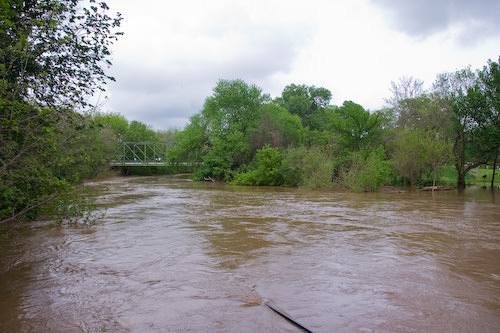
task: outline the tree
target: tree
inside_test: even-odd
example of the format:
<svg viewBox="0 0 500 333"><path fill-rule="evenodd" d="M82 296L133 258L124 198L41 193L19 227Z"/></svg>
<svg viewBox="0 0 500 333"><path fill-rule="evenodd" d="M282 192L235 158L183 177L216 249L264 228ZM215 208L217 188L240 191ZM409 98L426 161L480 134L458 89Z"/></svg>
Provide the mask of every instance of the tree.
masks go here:
<svg viewBox="0 0 500 333"><path fill-rule="evenodd" d="M412 114L405 107L404 100L414 99L420 97L424 93L423 86L423 81L417 78L409 77L403 77L400 78L398 82L391 81L391 86L390 90L392 94L390 98L385 100L389 107L392 113L391 118L394 123L397 119L405 119L404 114Z"/></svg>
<svg viewBox="0 0 500 333"><path fill-rule="evenodd" d="M500 154L500 64L499 66L500 58L499 56L499 62L488 61L488 65L484 67L482 71L479 73L480 79L484 87L486 99L489 109L486 115L487 124L485 128L486 133L485 138L482 142L482 146L486 147L493 161L493 172L491 186L493 189L495 174L498 158Z"/></svg>
<svg viewBox="0 0 500 333"><path fill-rule="evenodd" d="M291 145L297 145L302 142L304 131L300 118L296 115L292 115L285 108L272 104L264 104L259 112L260 114L260 119L249 129L249 140L252 151L256 151L266 144L269 144L273 147L287 147Z"/></svg>
<svg viewBox="0 0 500 333"><path fill-rule="evenodd" d="M113 32L114 28L120 25L121 17L119 13L115 19L107 15L109 7L103 2L97 3L91 0L89 8L81 8L78 0L36 1L11 0L0 7L0 38L1 48L0 59L1 67L0 71L4 96L10 100L29 100L45 106L86 106L88 97L98 90L103 90L107 80L115 80L105 73L102 66L110 66L110 46L120 33Z"/></svg>
<svg viewBox="0 0 500 333"><path fill-rule="evenodd" d="M354 150L359 150L364 146L375 142L381 137L381 120L377 113L372 114L364 109L362 106L351 101L345 101L341 107L336 110L336 116L331 125L334 131L339 135L342 148Z"/></svg>
<svg viewBox="0 0 500 333"><path fill-rule="evenodd" d="M92 129L94 125L91 119L78 114L75 109L88 107L88 98L97 90L103 90L106 81L114 79L102 69L111 65L109 47L119 34L112 31L120 24L120 14L115 18L108 16L108 5L90 0L89 8L82 8L77 0L43 1L11 0L0 4L0 195L2 202L0 209L0 222L12 220L28 215L33 218L42 207L61 198L70 198L69 194L75 192L74 184L81 180L81 174L69 171L76 166L91 166L99 155L85 154L76 148L85 143L81 139L100 132Z"/></svg>
<svg viewBox="0 0 500 333"><path fill-rule="evenodd" d="M150 128L145 124L139 121L134 120L130 123L126 132L123 138L125 142L153 142L158 141L158 138L156 132Z"/></svg>
<svg viewBox="0 0 500 333"><path fill-rule="evenodd" d="M494 98L488 97L495 95L495 80L488 82L489 72L486 67L482 74L467 68L453 73L444 73L439 75L434 86L435 91L442 96L449 104L451 110L450 117L453 125L454 141L453 151L457 173L457 186L465 189L465 176L468 171L482 164L486 164L493 159L498 150L498 112L495 108ZM494 74L496 65L492 65ZM486 88L489 83L491 88Z"/></svg>
<svg viewBox="0 0 500 333"><path fill-rule="evenodd" d="M96 113L94 116L95 120L103 126L103 127L108 128L115 134L116 138L119 142L123 142L126 134L128 130L129 124L128 120L122 115L117 113L110 113L106 114L100 113Z"/></svg>
<svg viewBox="0 0 500 333"><path fill-rule="evenodd" d="M203 122L206 126L207 147L205 151L203 167L199 169L194 177L199 179L210 178L228 181L232 179L234 170L238 169L241 165L249 163L253 157L248 140L249 134L249 129L253 127L260 118L260 108L263 103L271 101L269 95L263 94L261 88L254 85L249 85L242 80L219 80L213 91L213 95L206 99L201 115Z"/></svg>
<svg viewBox="0 0 500 333"><path fill-rule="evenodd" d="M328 106L332 97L331 92L325 88L312 86L291 84L285 87L280 98L276 99L276 102L281 106L285 108L292 114L298 115L302 120L304 126L308 126L314 129L314 123L311 118L316 113Z"/></svg>
<svg viewBox="0 0 500 333"><path fill-rule="evenodd" d="M339 171L338 181L343 185L357 192L373 192L379 190L386 183L392 168L391 163L386 161L385 150L380 146L374 149L368 147L358 151L350 152L343 163L343 170Z"/></svg>
<svg viewBox="0 0 500 333"><path fill-rule="evenodd" d="M278 149L274 148L267 144L263 148L258 151L256 156L257 166L255 169L245 173L240 173L235 177L234 184L244 185L271 186L279 186L285 184L285 176L283 158Z"/></svg>
<svg viewBox="0 0 500 333"><path fill-rule="evenodd" d="M167 158L172 162L177 163L188 162L198 166L203 162L203 157L205 156L208 149L208 137L206 136L207 126L202 116L199 113L192 116L189 123L183 131L176 133L174 140L177 144L170 148L167 153Z"/></svg>

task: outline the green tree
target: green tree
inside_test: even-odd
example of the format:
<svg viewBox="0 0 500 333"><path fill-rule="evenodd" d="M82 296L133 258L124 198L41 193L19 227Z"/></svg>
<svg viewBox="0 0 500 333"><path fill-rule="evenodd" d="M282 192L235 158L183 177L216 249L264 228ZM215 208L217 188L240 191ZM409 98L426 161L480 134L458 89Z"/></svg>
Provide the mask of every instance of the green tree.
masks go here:
<svg viewBox="0 0 500 333"><path fill-rule="evenodd" d="M150 128L145 124L139 121L133 120L135 121L131 121L125 134L123 138L125 142L153 142L158 141L158 137L156 132Z"/></svg>
<svg viewBox="0 0 500 333"><path fill-rule="evenodd" d="M344 167L342 171L340 171L339 180L340 184L357 192L373 192L379 190L387 181L392 169L391 163L386 161L385 150L380 146L375 149L367 148L357 151L350 152L344 162Z"/></svg>
<svg viewBox="0 0 500 333"><path fill-rule="evenodd" d="M412 129L414 130L407 129L400 132L395 144L395 150L393 155L394 167L401 175L407 178L412 186L420 180L426 170L430 170L433 175L433 185L435 185L437 176L438 168L447 164L452 161L452 149L453 145L451 141L441 135L436 131L432 130Z"/></svg>
<svg viewBox="0 0 500 333"><path fill-rule="evenodd" d="M314 145L309 147L303 146L288 148L285 152L284 158L286 162L294 172L296 176L297 185L309 188L332 188L336 185L332 182L333 164L333 153L328 146L318 145Z"/></svg>
<svg viewBox="0 0 500 333"><path fill-rule="evenodd" d="M303 85L290 84L284 88L281 97L276 99L276 103L285 108L292 114L298 115L302 120L304 128L306 125L312 129L316 129L315 125L316 125L315 117L316 113L320 112L328 106L332 97L331 93L327 88Z"/></svg>
<svg viewBox="0 0 500 333"><path fill-rule="evenodd" d="M333 131L339 136L341 147L352 150L358 150L367 145L376 143L381 138L381 119L377 113L372 114L368 111L364 110L362 106L351 101L345 101L342 106L336 110L336 116L331 124Z"/></svg>
<svg viewBox="0 0 500 333"><path fill-rule="evenodd" d="M79 0L36 1L10 0L0 5L0 64L3 97L12 100L30 100L46 106L66 106L72 108L76 105L84 106L88 104L87 99L97 90L102 90L107 80L114 80L114 78L106 74L102 67L111 65L109 47L121 33L112 32L121 23L120 13L115 19L109 16L107 3L91 0L88 8L81 6Z"/></svg>
<svg viewBox="0 0 500 333"><path fill-rule="evenodd" d="M304 130L302 126L300 118L296 115L292 115L285 108L272 104L264 104L259 112L260 114L260 118L249 130L249 140L252 150L256 151L266 144L269 144L273 147L287 147L291 145L298 145L302 143L304 134Z"/></svg>
<svg viewBox="0 0 500 333"><path fill-rule="evenodd" d="M283 158L278 149L274 148L268 144L258 151L256 156L257 166L256 168L248 172L239 174L235 177L234 184L245 185L256 185L261 186L265 185L272 186L279 186L284 184L285 178L283 164Z"/></svg>
<svg viewBox="0 0 500 333"><path fill-rule="evenodd" d="M207 146L205 153L203 166L196 175L197 179L210 178L228 181L232 179L234 171L244 164L248 164L252 159L252 154L248 140L249 129L253 127L260 118L260 108L263 103L270 101L269 95L262 94L262 89L254 85L249 85L241 80L220 80L213 91L213 95L206 99L201 115L206 126Z"/></svg>
<svg viewBox="0 0 500 333"><path fill-rule="evenodd" d="M494 78L496 66L490 61L491 66L484 69L483 73L475 72L468 68L451 73L444 73L439 75L434 86L435 91L447 101L451 109L450 116L453 127L454 145L453 150L457 175L457 186L465 189L465 176L469 170L494 159L498 149L498 109L495 109L495 99L490 97L495 96L495 78L488 84L488 77ZM491 77L489 70L493 69Z"/></svg>
<svg viewBox="0 0 500 333"><path fill-rule="evenodd" d="M88 106L88 97L98 90L104 89L105 81L114 79L105 73L103 67L111 66L109 47L119 34L112 31L120 24L120 14L115 18L109 17L107 4L90 1L88 8L80 6L78 0L44 1L32 1L13 0L1 2L0 8L0 221L4 222L26 216L35 217L42 207L64 198L68 208L79 202L74 187L84 174L90 175L89 168L96 165L94 159L99 158L98 152L80 150L77 146L92 142L102 132L94 126L91 119L73 111ZM70 211L59 206L59 212L66 214ZM74 199L72 205L67 199Z"/></svg>
<svg viewBox="0 0 500 333"><path fill-rule="evenodd" d="M177 132L174 139L175 143L168 151L167 156L168 160L174 163L181 163L186 162L194 164L195 166L199 166L203 162L203 158L208 150L208 138L206 134L207 130L207 126L201 114L195 114L190 119L190 121L183 131Z"/></svg>
<svg viewBox="0 0 500 333"><path fill-rule="evenodd" d="M128 120L122 115L117 113L106 113L108 114L100 113L96 113L94 116L95 120L99 123L104 127L109 129L113 132L116 137L116 141L123 142L125 137L128 130L129 124Z"/></svg>
<svg viewBox="0 0 500 333"><path fill-rule="evenodd" d="M395 143L396 146L393 155L394 167L401 175L409 180L411 188L419 180L427 165L425 153L426 147L424 138L425 132L421 130L408 130L404 131L401 131Z"/></svg>
<svg viewBox="0 0 500 333"><path fill-rule="evenodd" d="M485 130L484 140L480 140L480 145L485 148L493 161L493 172L491 184L492 188L494 183L495 173L499 155L500 155L500 64L499 66L500 58L499 56L499 62L488 61L488 65L479 73L481 81L484 87L488 109L481 123L485 123L484 132Z"/></svg>

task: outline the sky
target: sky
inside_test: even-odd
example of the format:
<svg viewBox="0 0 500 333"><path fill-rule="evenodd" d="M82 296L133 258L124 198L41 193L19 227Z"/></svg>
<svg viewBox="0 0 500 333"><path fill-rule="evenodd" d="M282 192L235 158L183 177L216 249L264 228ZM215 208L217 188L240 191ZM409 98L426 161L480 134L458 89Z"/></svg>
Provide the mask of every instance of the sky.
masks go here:
<svg viewBox="0 0 500 333"><path fill-rule="evenodd" d="M278 97L286 86L293 83L328 88L333 94L331 104L340 105L347 100L353 101L372 111L382 108L390 95L391 81L397 82L403 76L424 80L424 88L430 88L438 73L451 72L470 66L474 69L485 66L489 58L497 62L500 52L500 0L400 0L302 0L254 0L250 1L194 0L173 1L169 0L106 0L112 12L121 12L123 19L120 29L124 34L112 47L112 67L107 71L117 79L106 86L107 92L98 97L102 111L120 113L130 121L138 120L156 130L183 129L191 116L201 111L206 98L210 96L219 79L241 79L250 84L254 84L273 97Z"/></svg>

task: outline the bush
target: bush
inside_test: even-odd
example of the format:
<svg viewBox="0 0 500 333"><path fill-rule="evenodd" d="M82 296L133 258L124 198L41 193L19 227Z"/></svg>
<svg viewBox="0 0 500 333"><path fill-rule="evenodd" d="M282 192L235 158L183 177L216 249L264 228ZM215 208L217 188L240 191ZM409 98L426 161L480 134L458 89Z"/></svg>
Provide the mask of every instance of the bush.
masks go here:
<svg viewBox="0 0 500 333"><path fill-rule="evenodd" d="M333 166L332 159L332 155L329 151L316 146L314 146L309 148L305 147L294 148L287 151L285 158L285 160L295 173L296 181L297 185L303 186L307 188L331 188L335 185L332 182Z"/></svg>
<svg viewBox="0 0 500 333"><path fill-rule="evenodd" d="M383 187L386 183L391 173L392 167L391 162L385 160L385 152L382 147L380 147L374 150L363 150L350 153L347 162L340 175L341 184L357 192L371 192L376 191Z"/></svg>
<svg viewBox="0 0 500 333"><path fill-rule="evenodd" d="M288 186L297 186L300 179L300 175L297 170L290 167L283 161L283 157L279 150L268 145L265 145L262 149L257 152L256 159L256 166L252 167L249 167L249 171L237 174L232 184L242 185L273 186L279 186L283 185Z"/></svg>

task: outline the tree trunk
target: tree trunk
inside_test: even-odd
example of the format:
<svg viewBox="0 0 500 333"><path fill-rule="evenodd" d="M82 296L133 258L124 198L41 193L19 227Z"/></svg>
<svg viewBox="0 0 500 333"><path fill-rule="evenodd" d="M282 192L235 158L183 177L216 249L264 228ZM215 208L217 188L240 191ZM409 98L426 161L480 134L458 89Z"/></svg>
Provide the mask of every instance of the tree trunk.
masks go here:
<svg viewBox="0 0 500 333"><path fill-rule="evenodd" d="M497 153L495 156L494 162L493 165L493 169L491 183L491 188L493 191L494 185L495 173L496 171L497 163L499 152L498 150Z"/></svg>
<svg viewBox="0 0 500 333"><path fill-rule="evenodd" d="M455 165L457 172L457 188L461 189L465 189L465 176L466 172L465 159L465 134L463 131L455 144L454 152L455 150Z"/></svg>

